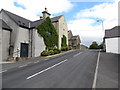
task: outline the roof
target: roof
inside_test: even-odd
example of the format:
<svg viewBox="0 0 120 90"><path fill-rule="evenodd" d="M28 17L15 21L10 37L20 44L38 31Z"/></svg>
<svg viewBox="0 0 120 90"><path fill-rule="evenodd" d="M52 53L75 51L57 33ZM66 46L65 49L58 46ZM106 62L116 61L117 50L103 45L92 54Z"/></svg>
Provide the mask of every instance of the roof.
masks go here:
<svg viewBox="0 0 120 90"><path fill-rule="evenodd" d="M74 40L79 38L79 35L75 35L77 36L72 36L70 40Z"/></svg>
<svg viewBox="0 0 120 90"><path fill-rule="evenodd" d="M111 29L105 30L105 38L111 38L116 37L120 37L120 26L117 26Z"/></svg>
<svg viewBox="0 0 120 90"><path fill-rule="evenodd" d="M54 22L58 22L58 21L62 16L63 15L51 18L51 21Z"/></svg>
<svg viewBox="0 0 120 90"><path fill-rule="evenodd" d="M27 28L29 28L29 23L31 23L31 21L22 17L12 13L8 11L1 9L13 20L20 26Z"/></svg>
<svg viewBox="0 0 120 90"><path fill-rule="evenodd" d="M10 12L2 9L2 11L3 11L13 20L20 26L25 28L29 28L29 22L30 24L30 28L34 28L41 24L43 21L43 19L38 20L33 22L29 20L17 15ZM59 16L51 18L51 21L54 22L58 22L58 21L62 15L60 16Z"/></svg>
<svg viewBox="0 0 120 90"><path fill-rule="evenodd" d="M0 27L1 27L6 30L12 31L12 30L1 18L0 21Z"/></svg>

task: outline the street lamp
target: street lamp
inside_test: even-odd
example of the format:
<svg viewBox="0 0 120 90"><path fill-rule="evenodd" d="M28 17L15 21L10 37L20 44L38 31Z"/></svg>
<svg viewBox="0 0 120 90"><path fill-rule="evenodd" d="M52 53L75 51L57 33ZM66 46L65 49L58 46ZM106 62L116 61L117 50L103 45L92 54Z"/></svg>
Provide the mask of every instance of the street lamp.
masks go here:
<svg viewBox="0 0 120 90"><path fill-rule="evenodd" d="M102 22L102 29L104 32L104 29L103 20L97 20L97 22Z"/></svg>
<svg viewBox="0 0 120 90"><path fill-rule="evenodd" d="M102 24L102 29L105 37L104 27L103 20L97 20L97 22L101 22ZM103 38L103 50L105 51L106 48L105 43L105 38Z"/></svg>

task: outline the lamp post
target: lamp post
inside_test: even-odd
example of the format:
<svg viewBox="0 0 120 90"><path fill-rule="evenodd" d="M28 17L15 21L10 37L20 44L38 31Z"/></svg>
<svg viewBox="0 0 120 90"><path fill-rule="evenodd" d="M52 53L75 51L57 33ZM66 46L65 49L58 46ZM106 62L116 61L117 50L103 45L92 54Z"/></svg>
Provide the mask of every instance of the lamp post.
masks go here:
<svg viewBox="0 0 120 90"><path fill-rule="evenodd" d="M103 20L99 19L101 20L97 20L97 22L101 22L102 24L102 29L105 37L104 27ZM106 48L105 43L105 39L103 37L103 50L105 51Z"/></svg>
<svg viewBox="0 0 120 90"><path fill-rule="evenodd" d="M102 29L104 32L104 27L103 20L97 20L97 22L101 22L102 24Z"/></svg>

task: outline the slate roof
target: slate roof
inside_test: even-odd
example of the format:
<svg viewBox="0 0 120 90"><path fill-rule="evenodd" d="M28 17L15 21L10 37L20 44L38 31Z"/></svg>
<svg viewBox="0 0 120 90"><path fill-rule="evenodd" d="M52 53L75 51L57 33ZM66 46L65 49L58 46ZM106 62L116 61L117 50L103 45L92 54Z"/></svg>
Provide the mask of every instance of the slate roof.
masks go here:
<svg viewBox="0 0 120 90"><path fill-rule="evenodd" d="M73 35L70 39L70 40L74 40L78 38L80 36L78 35L74 36Z"/></svg>
<svg viewBox="0 0 120 90"><path fill-rule="evenodd" d="M111 38L116 37L120 37L120 26L117 26L111 29L105 30L105 38Z"/></svg>
<svg viewBox="0 0 120 90"><path fill-rule="evenodd" d="M29 28L29 22L30 24L30 28L34 28L41 24L43 21L43 19L35 21L33 21L33 22L29 20L17 15L10 12L2 9L1 12L3 10L6 14L20 26L25 28ZM58 22L58 20L59 20L61 16L59 16L51 18L51 21L54 22Z"/></svg>
<svg viewBox="0 0 120 90"><path fill-rule="evenodd" d="M0 27L1 27L6 30L12 31L12 30L1 18L0 21Z"/></svg>
<svg viewBox="0 0 120 90"><path fill-rule="evenodd" d="M31 21L22 17L12 13L8 11L1 9L13 20L20 26L27 28L29 28L29 23L31 23Z"/></svg>

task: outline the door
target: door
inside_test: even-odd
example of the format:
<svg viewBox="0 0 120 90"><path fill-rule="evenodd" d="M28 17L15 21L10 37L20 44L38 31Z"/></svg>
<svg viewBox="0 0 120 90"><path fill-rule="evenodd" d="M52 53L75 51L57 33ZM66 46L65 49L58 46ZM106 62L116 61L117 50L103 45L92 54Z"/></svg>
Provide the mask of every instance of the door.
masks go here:
<svg viewBox="0 0 120 90"><path fill-rule="evenodd" d="M21 49L20 53L20 57L28 57L28 44L24 43L21 43L21 47L20 51Z"/></svg>

